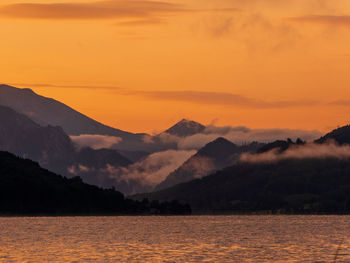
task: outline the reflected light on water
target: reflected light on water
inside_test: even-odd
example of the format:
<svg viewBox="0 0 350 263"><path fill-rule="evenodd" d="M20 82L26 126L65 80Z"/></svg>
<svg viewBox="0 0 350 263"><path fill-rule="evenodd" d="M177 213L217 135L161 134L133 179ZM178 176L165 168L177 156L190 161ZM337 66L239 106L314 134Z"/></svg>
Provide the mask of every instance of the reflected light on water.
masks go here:
<svg viewBox="0 0 350 263"><path fill-rule="evenodd" d="M209 216L163 217L150 216L148 217L56 217L48 218L44 217L0 218L0 261L11 262L18 261L37 262L41 261L64 262L106 262L110 261L129 262L261 262L332 262L338 249L337 262L350 262L350 233L348 216Z"/></svg>

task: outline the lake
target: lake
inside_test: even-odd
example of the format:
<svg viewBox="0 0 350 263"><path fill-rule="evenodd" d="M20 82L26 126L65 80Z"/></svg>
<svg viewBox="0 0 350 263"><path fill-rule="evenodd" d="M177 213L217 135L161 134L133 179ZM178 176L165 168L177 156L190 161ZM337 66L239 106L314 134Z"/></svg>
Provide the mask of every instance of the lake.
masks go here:
<svg viewBox="0 0 350 263"><path fill-rule="evenodd" d="M0 217L0 262L7 262L23 261L32 262L41 262L45 261L58 262L143 262L334 262L337 253L337 262L350 262L350 216L183 216L160 217L154 216L126 217Z"/></svg>

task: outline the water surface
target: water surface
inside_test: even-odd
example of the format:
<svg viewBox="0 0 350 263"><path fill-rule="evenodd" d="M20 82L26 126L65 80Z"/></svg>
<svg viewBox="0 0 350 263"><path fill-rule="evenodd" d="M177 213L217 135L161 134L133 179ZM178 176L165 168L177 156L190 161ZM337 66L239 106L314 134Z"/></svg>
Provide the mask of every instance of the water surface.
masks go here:
<svg viewBox="0 0 350 263"><path fill-rule="evenodd" d="M350 216L209 216L163 217L151 216L147 217L54 217L50 218L42 217L0 218L0 262L24 261L29 262L110 262L115 261L126 262L333 262L337 253L337 262L350 262Z"/></svg>

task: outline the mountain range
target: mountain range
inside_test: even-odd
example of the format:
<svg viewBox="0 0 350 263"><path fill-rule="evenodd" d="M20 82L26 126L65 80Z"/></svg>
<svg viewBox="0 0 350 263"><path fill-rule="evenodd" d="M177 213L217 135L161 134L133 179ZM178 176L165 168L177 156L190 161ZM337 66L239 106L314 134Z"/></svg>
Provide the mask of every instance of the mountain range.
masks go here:
<svg viewBox="0 0 350 263"><path fill-rule="evenodd" d="M199 150L196 154L191 157L182 165L173 172L169 174L167 178L154 189L159 190L167 188L177 184L187 182L197 178L201 178L210 174L216 171L232 165L237 161L241 153L246 152L255 152L262 145L258 143L252 143L247 145L239 146L222 137L220 137L209 143Z"/></svg>
<svg viewBox="0 0 350 263"><path fill-rule="evenodd" d="M89 148L77 149L67 134L59 127L48 126L44 127L36 123L23 114L18 113L12 109L4 106L0 106L0 150L13 153L23 158L28 158L37 162L42 166L56 173L70 177L87 175L83 180L89 183L102 186L114 186L111 183L108 185L101 183L109 179L102 177L98 170L104 168L109 164L113 164L115 167L131 165L131 161L113 149L100 149L96 150ZM85 172L90 171L90 173Z"/></svg>
<svg viewBox="0 0 350 263"><path fill-rule="evenodd" d="M195 213L249 213L253 212L270 213L350 213L350 160L330 159L292 159L269 163L237 164L209 176L178 185L153 193L137 195L132 198L137 200L147 198L151 200L155 199L164 201L175 199L189 204Z"/></svg>
<svg viewBox="0 0 350 263"><path fill-rule="evenodd" d="M21 89L2 84L0 87L0 105L9 107L18 112L27 116L39 125L46 126L48 125L61 127L67 135L80 135L85 134L114 136L122 139L122 142L118 146L119 149L131 151L132 149L142 150L144 144L142 139L145 134L135 134L110 127L94 120L56 100L39 95L30 89Z"/></svg>
<svg viewBox="0 0 350 263"><path fill-rule="evenodd" d="M348 207L340 181L347 183L348 164L347 157L328 156L323 162L317 157L298 159L278 159L278 156L285 156L295 149L305 146L306 152L315 151L306 148L311 144L299 139L294 142L290 139L264 143L256 142L237 145L226 138L209 133L208 127L194 121L183 119L168 129L155 135L129 133L102 124L53 99L43 97L28 89L19 89L1 84L0 90L0 151L8 151L22 158L29 158L50 171L71 178L81 177L84 182L106 188L113 187L127 195L148 192L153 193L134 195L138 199L144 199L169 201L175 199L191 204L196 212L207 211L217 212L234 211L276 210L305 212L316 211L331 211L327 204L333 191L344 207ZM324 145L323 151L337 151L339 145L347 146L350 142L350 126L344 126L329 133L314 141L310 146ZM88 146L80 147L72 136L84 137L85 135L115 137L122 139L109 148L92 148ZM292 186L295 180L301 188L296 187L285 195L269 188L276 183L281 188L286 187L277 180L286 180ZM256 158L260 156L276 159L268 163L241 163L241 157L247 155ZM208 143L202 142L202 147L185 149L183 142L200 138L214 138ZM328 183L334 187L324 195L310 187L310 184L323 188ZM313 171L321 176L319 181L312 175ZM347 148L340 148L341 155L347 152ZM334 148L326 148L331 140ZM291 173L300 174L304 176L292 177ZM339 207L332 212L341 212ZM346 177L341 177L338 173L342 173ZM318 167L328 170L323 172ZM177 166L171 163L177 161ZM276 200L277 205L270 200ZM200 202L207 199L207 203Z"/></svg>
<svg viewBox="0 0 350 263"><path fill-rule="evenodd" d="M298 140L294 142L289 139L285 141L280 140L263 145L253 154L248 158L240 160L233 165L205 177L196 179L150 193L135 195L134 199L144 198L162 200L176 199L190 204L195 213L249 213L253 212L270 213L350 213L350 140L350 131L349 126L344 126L329 133L314 142L308 143ZM258 156L266 157L259 161ZM272 158L282 156L283 158Z"/></svg>

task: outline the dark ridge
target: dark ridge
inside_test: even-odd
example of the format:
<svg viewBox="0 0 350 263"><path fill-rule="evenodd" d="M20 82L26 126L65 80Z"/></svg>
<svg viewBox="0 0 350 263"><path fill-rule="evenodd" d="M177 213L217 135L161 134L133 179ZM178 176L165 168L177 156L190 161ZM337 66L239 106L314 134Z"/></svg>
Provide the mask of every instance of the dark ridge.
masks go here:
<svg viewBox="0 0 350 263"><path fill-rule="evenodd" d="M343 144L350 144L350 125L346 125L346 126L341 127L332 131L314 142L319 143L323 143L330 140L333 140L342 145Z"/></svg>
<svg viewBox="0 0 350 263"><path fill-rule="evenodd" d="M23 159L6 152L0 152L0 215L107 215L130 214L190 214L192 209L187 205L183 205L176 201L166 202L161 203L154 201L150 203L146 199L140 202L127 199L121 193L111 189L104 189L83 183L80 177L75 177L70 179L55 174L40 167L39 164L27 159Z"/></svg>
<svg viewBox="0 0 350 263"><path fill-rule="evenodd" d="M199 150L196 154L189 158L186 162L173 172L168 175L169 176L154 189L160 190L182 183L190 181L196 178L200 178L208 175L216 171L232 165L238 160L241 153L244 152L250 152L254 153L261 144L254 143L243 146L238 146L224 138L220 137L209 143Z"/></svg>
<svg viewBox="0 0 350 263"><path fill-rule="evenodd" d="M284 160L272 163L240 163L211 175L156 192L134 196L135 199L144 198L155 199L163 201L175 199L190 204L195 213L254 213L258 212L269 213L312 214L316 213L337 214L350 214L350 159L325 159Z"/></svg>

